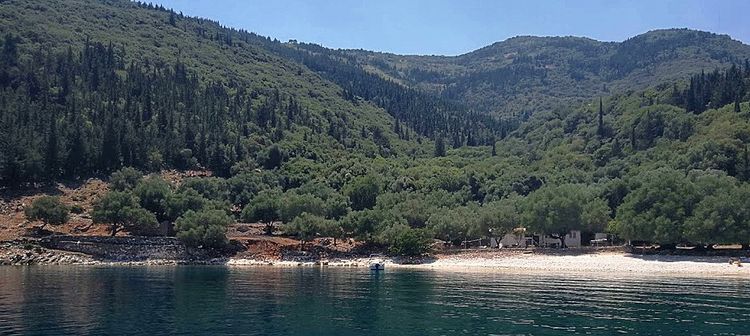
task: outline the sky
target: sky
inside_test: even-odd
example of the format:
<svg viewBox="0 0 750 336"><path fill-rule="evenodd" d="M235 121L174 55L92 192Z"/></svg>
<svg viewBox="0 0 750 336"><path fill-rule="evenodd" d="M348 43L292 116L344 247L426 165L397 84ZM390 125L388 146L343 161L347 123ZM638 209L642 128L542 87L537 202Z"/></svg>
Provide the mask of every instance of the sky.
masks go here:
<svg viewBox="0 0 750 336"><path fill-rule="evenodd" d="M217 20L226 26L243 29L284 41L291 39L318 44L332 48L363 49L401 54L442 55L459 55L517 35L557 36L582 36L604 41L622 41L628 38L654 29L669 28L690 28L726 34L745 43L750 43L750 0L629 0L438 0L184 0L150 0L184 14Z"/></svg>

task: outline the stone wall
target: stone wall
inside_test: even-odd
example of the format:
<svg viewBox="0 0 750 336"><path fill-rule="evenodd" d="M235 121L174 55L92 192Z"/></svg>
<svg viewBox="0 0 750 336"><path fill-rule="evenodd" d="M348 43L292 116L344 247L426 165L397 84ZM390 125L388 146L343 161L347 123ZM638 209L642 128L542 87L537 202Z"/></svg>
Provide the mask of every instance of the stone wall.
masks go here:
<svg viewBox="0 0 750 336"><path fill-rule="evenodd" d="M190 255L185 247L176 238L170 237L120 237L98 236L71 236L58 235L42 238L39 244L47 248L84 253L102 259L114 261L134 261L152 259L159 259L180 260L189 259Z"/></svg>

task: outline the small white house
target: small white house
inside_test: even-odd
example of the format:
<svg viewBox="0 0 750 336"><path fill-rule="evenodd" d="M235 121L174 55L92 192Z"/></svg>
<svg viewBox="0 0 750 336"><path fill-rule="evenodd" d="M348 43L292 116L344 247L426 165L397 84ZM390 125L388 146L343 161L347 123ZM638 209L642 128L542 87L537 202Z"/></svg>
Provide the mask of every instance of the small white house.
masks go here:
<svg viewBox="0 0 750 336"><path fill-rule="evenodd" d="M571 230L565 237L565 245L568 247L581 247L581 231L577 230ZM544 235L540 240L540 245L543 247L548 247L559 246L561 243L560 239L551 237L550 235Z"/></svg>
<svg viewBox="0 0 750 336"><path fill-rule="evenodd" d="M503 247L524 247L533 245L533 237L527 237L525 228L516 228L511 232L506 234L501 238L500 243Z"/></svg>

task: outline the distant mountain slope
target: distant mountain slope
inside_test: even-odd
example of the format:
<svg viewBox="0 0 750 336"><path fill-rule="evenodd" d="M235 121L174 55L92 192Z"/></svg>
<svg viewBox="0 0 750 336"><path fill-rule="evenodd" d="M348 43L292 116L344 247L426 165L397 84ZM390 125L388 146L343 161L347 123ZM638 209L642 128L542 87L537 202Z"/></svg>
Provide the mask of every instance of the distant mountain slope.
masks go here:
<svg viewBox="0 0 750 336"><path fill-rule="evenodd" d="M603 42L577 37L515 37L456 57L428 56L405 56L356 50L346 51L372 71L407 85L438 93L447 98L464 102L477 111L501 115L546 110L565 102L577 101L628 90L638 90L661 83L682 80L702 70L711 71L718 67L726 67L750 57L750 47L725 35L684 29L653 30L620 43Z"/></svg>

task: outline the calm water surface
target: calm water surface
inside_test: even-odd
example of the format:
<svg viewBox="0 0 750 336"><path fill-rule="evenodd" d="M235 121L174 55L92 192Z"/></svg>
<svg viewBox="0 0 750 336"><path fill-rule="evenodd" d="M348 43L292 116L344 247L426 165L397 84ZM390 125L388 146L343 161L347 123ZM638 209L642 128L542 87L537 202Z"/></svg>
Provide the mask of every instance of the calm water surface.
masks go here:
<svg viewBox="0 0 750 336"><path fill-rule="evenodd" d="M500 273L430 271L426 270L391 270L374 275L365 269L331 268L231 268L215 266L102 267L37 266L33 267L0 267L0 335L163 335L457 335L647 335L750 335L750 279L643 278L618 278L608 275L564 276L552 274L511 275Z"/></svg>

